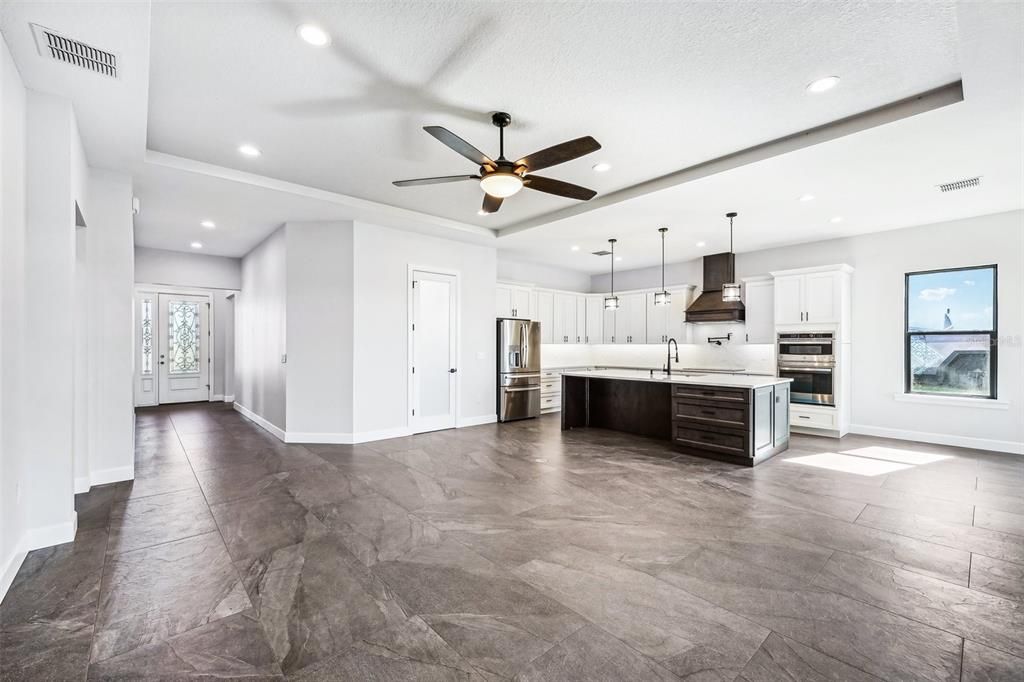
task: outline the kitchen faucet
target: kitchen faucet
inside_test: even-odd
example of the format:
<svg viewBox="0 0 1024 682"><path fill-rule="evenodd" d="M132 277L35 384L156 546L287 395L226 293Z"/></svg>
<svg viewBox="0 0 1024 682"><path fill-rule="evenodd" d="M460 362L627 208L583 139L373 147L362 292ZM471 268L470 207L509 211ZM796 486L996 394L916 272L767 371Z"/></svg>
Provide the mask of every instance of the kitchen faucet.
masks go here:
<svg viewBox="0 0 1024 682"><path fill-rule="evenodd" d="M667 361L665 373L669 376L671 376L671 364L673 360L672 348L675 344L675 362L679 363L678 348L678 344L674 338L670 338L667 344Z"/></svg>

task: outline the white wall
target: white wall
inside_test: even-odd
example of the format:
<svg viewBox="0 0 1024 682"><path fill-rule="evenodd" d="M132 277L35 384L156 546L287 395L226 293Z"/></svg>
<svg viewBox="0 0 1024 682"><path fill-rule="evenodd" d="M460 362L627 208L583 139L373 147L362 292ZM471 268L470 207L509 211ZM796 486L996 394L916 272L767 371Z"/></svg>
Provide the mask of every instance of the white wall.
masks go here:
<svg viewBox="0 0 1024 682"><path fill-rule="evenodd" d="M87 481L76 480L76 489L131 478L134 474L134 402L132 386L133 366L133 265L134 261L132 211L133 184L131 178L123 174L91 169L88 178L88 227L83 231L87 239L90 300L88 310L88 380L89 464Z"/></svg>
<svg viewBox="0 0 1024 682"><path fill-rule="evenodd" d="M135 282L142 283L237 291L241 288L241 259L139 247L135 247Z"/></svg>
<svg viewBox="0 0 1024 682"><path fill-rule="evenodd" d="M286 366L280 361L286 352L286 229L282 226L242 259L241 268L241 292L236 298L236 358L235 403L239 406L278 429L282 437L286 427Z"/></svg>
<svg viewBox="0 0 1024 682"><path fill-rule="evenodd" d="M770 271L846 262L857 269L853 276L852 326L853 344L852 424L855 431L880 435L921 439L937 437L953 443L1024 452L1024 364L1021 339L1024 316L1024 212L1017 211L930 225L738 254L736 262L738 277L766 274ZM998 387L1000 401L1006 401L1007 409L919 404L897 401L894 396L903 389L904 277L906 272L997 263L998 267L999 333ZM616 273L616 284L624 289L654 286L660 282L660 267ZM670 284L701 284L700 260L669 266L665 279ZM607 274L592 277L592 292L607 289Z"/></svg>
<svg viewBox="0 0 1024 682"><path fill-rule="evenodd" d="M296 222L285 225L287 244L287 290L286 294L288 363L287 368L287 424L290 439L307 440L328 438L323 434L334 434L336 440L342 440L352 432L353 389L353 224L349 222Z"/></svg>
<svg viewBox="0 0 1024 682"><path fill-rule="evenodd" d="M224 396L230 398L234 392L235 364L234 326L235 318L234 303L228 298L241 288L241 259L139 247L134 247L134 278L136 283L206 290L213 298L214 333L212 392L214 397Z"/></svg>
<svg viewBox="0 0 1024 682"><path fill-rule="evenodd" d="M495 338L494 307L497 273L495 249L482 247L356 222L354 240L355 278L354 331L354 431L362 436L400 433L408 428L410 412L408 401L408 327L409 265L459 273L460 307L459 421L494 419L495 412Z"/></svg>
<svg viewBox="0 0 1024 682"><path fill-rule="evenodd" d="M530 284L540 287L566 290L585 293L590 291L591 277L586 273L538 264L517 261L504 256L499 252L497 258L497 281Z"/></svg>
<svg viewBox="0 0 1024 682"><path fill-rule="evenodd" d="M24 379L24 342L26 215L26 92L1 34L0 37L0 322L0 453L0 598L5 593L21 562L22 553L21 542L30 525L23 498L30 464L24 443L25 431L21 428L23 399L20 392Z"/></svg>
<svg viewBox="0 0 1024 682"><path fill-rule="evenodd" d="M75 223L72 178L75 120L70 101L49 95L29 91L27 101L26 207L27 213L25 279L25 342L20 360L31 373L22 384L18 398L33 409L22 410L20 425L28 436L24 442L31 466L23 482L23 497L32 532L42 538L67 540L74 536L73 468L75 396L74 391L74 343Z"/></svg>

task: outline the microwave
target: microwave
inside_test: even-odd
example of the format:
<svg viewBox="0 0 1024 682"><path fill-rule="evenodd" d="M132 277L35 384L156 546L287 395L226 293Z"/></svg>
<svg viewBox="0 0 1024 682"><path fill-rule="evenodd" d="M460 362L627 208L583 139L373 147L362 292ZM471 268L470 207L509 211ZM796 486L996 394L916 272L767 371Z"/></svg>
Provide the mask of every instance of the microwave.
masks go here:
<svg viewBox="0 0 1024 682"><path fill-rule="evenodd" d="M777 355L779 364L796 363L835 364L834 346L835 342L833 332L807 332L805 333L779 333L777 343Z"/></svg>

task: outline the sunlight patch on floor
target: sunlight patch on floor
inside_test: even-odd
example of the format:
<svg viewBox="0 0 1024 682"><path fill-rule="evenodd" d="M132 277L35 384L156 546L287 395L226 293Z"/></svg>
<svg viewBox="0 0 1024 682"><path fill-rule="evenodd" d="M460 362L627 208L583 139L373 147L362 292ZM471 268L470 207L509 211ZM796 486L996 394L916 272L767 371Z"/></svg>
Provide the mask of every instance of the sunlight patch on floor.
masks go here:
<svg viewBox="0 0 1024 682"><path fill-rule="evenodd" d="M875 476L911 468L915 465L831 452L787 458L782 461L847 473L869 476Z"/></svg>
<svg viewBox="0 0 1024 682"><path fill-rule="evenodd" d="M870 446L841 451L844 454L916 465L929 464L945 460L953 459L953 456L880 446Z"/></svg>

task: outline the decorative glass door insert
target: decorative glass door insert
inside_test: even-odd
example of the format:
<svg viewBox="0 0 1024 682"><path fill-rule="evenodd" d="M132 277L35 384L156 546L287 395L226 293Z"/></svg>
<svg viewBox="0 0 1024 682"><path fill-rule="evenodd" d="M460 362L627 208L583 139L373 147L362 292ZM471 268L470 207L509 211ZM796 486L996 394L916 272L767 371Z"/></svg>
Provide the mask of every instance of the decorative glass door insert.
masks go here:
<svg viewBox="0 0 1024 682"><path fill-rule="evenodd" d="M168 303L168 370L170 374L186 374L198 372L199 367L200 343L200 333L199 304L195 302L174 300Z"/></svg>

